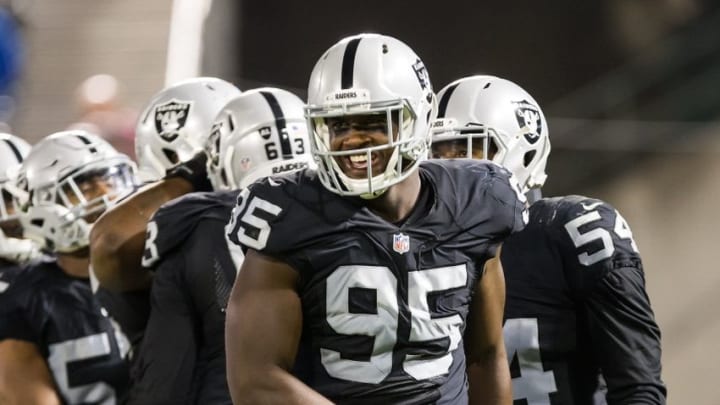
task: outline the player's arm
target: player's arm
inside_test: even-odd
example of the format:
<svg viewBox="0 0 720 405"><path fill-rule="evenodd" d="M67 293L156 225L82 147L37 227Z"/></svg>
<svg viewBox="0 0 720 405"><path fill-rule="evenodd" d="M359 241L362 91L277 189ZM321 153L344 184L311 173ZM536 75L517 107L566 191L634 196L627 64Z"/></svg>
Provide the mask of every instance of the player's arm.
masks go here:
<svg viewBox="0 0 720 405"><path fill-rule="evenodd" d="M192 185L185 179L173 177L146 186L102 215L94 224L90 235L91 265L100 285L110 290L122 292L149 288L151 281L151 274L141 266L141 260L144 249L147 222L163 203L192 191Z"/></svg>
<svg viewBox="0 0 720 405"><path fill-rule="evenodd" d="M500 248L498 248L495 256L486 262L484 272L482 276L477 283L468 319L468 332L465 337L465 342L467 353L467 367L469 382L470 404L512 404L511 382L508 363L503 338L502 325L505 300L505 285L503 271L500 259Z"/></svg>
<svg viewBox="0 0 720 405"><path fill-rule="evenodd" d="M234 404L327 404L328 400L293 376L290 371L294 364L302 329L302 317L301 302L296 290L298 275L295 269L283 262L249 249L232 290L227 310L226 339L228 382Z"/></svg>
<svg viewBox="0 0 720 405"><path fill-rule="evenodd" d="M60 405L61 401L56 390L50 372L44 359L34 344L14 339L0 340L0 405L22 405L26 404L43 405Z"/></svg>
<svg viewBox="0 0 720 405"><path fill-rule="evenodd" d="M183 281L182 275L184 264L184 256L181 251L164 258L156 269L152 284L151 295L152 307L141 345L134 364L132 388L128 404L172 404L183 403L190 397L197 352L196 325L191 299L187 291L188 287Z"/></svg>
<svg viewBox="0 0 720 405"><path fill-rule="evenodd" d="M622 266L612 270L601 279L587 297L585 308L589 331L592 341L591 347L600 364L608 389L606 397L609 405L630 404L664 404L666 400L666 389L661 379L661 353L660 330L655 320L648 296L646 292L643 273L640 266Z"/></svg>
<svg viewBox="0 0 720 405"><path fill-rule="evenodd" d="M608 404L664 404L666 391L661 379L661 354L660 331L654 317L646 291L641 259L629 225L616 209L608 204L598 200L587 199L569 209L569 221L565 223L563 235L559 247L565 251L563 255L573 279L583 280L576 287L583 303L591 349L600 366L608 387L607 398Z"/></svg>

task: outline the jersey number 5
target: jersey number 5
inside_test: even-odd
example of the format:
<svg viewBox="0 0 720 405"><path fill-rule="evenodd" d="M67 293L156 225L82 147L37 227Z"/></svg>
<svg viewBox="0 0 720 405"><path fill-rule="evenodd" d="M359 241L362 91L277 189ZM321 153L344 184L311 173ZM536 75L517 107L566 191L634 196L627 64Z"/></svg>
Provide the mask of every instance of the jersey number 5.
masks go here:
<svg viewBox="0 0 720 405"><path fill-rule="evenodd" d="M66 399L73 403L96 403L106 405L115 404L115 390L105 382L99 381L83 384L79 381L71 382L68 370L71 362L85 362L96 361L101 364L112 354L111 343L107 332L49 345L48 363L53 372L56 382Z"/></svg>
<svg viewBox="0 0 720 405"><path fill-rule="evenodd" d="M257 250L262 250L266 245L270 234L271 228L267 220L257 215L263 212L266 217L269 214L273 216L279 215L282 210L282 208L259 197L253 196L248 204L248 199L249 189L244 189L238 197L238 204L233 210L230 222L227 227L230 234L236 235L239 242L244 245Z"/></svg>
<svg viewBox="0 0 720 405"><path fill-rule="evenodd" d="M607 258L611 257L615 250L612 237L609 231L600 226L583 233L578 229L583 225L597 221L602 219L598 211L591 211L566 223L565 228L573 242L577 248L598 240L602 242L603 248L591 254L584 252L578 255L579 262L585 266L589 266ZM613 231L620 239L626 239L630 241L631 247L636 253L638 250L631 231L627 223L617 210L615 212L616 216L615 225Z"/></svg>

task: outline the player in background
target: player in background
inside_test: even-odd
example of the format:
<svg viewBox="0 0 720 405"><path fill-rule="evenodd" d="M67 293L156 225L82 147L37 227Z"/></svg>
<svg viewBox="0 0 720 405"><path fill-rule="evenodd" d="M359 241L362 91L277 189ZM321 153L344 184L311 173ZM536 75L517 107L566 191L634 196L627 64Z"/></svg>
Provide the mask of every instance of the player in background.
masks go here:
<svg viewBox="0 0 720 405"><path fill-rule="evenodd" d="M93 273L97 278L99 285L112 293L104 296L104 303L110 313L119 323L135 347L140 343L150 309L148 296L151 283L151 274L141 266L147 222L162 204L172 199L193 191L210 191L211 187L205 171L206 159L202 149L216 115L228 100L241 93L234 85L217 78L204 77L185 80L174 84L157 93L151 100L140 117L136 131L136 154L143 180L159 180L145 186L116 205L99 218L90 235L91 261Z"/></svg>
<svg viewBox="0 0 720 405"><path fill-rule="evenodd" d="M154 272L151 294L152 309L136 364L129 404L232 404L227 384L224 333L227 301L243 257L240 247L226 241L225 228L240 190L257 179L313 166L302 102L297 96L284 90L272 88L260 88L245 92L230 100L217 117L206 146L208 158L208 175L215 191L190 193L166 203L155 214L149 223L143 265Z"/></svg>
<svg viewBox="0 0 720 405"><path fill-rule="evenodd" d="M127 360L128 343L91 292L89 280L88 233L95 219L117 199L132 191L135 185L135 165L128 157L119 153L99 136L83 131L65 131L49 135L34 146L20 168L18 186L28 198L22 204L21 219L25 234L54 256L29 266L17 275L11 285L0 297L0 398L12 404L115 404L121 401L126 392L129 375Z"/></svg>
<svg viewBox="0 0 720 405"><path fill-rule="evenodd" d="M498 257L502 240L522 227L525 205L511 185L509 173L497 165L474 161L452 162L424 162L430 146L430 125L436 113L435 98L426 68L414 51L397 39L377 34L362 34L342 39L320 57L310 77L307 113L312 154L319 168L258 181L242 191L228 228L230 240L248 249L228 304L226 335L229 386L235 403L359 403L450 404L467 403L466 348L470 370L470 397L478 404L510 404L510 381L502 335L504 284ZM302 382L290 372L300 349L309 347L310 376ZM462 341L466 326L472 329L472 340Z"/></svg>
<svg viewBox="0 0 720 405"><path fill-rule="evenodd" d="M0 200L0 294L7 289L15 276L21 270L24 263L40 257L40 250L38 245L31 240L23 238L21 226L18 215L18 208L15 202L21 197L21 193L16 184L17 176L20 166L30 150L31 146L21 138L11 134L0 133L0 193L2 193L2 200Z"/></svg>
<svg viewBox="0 0 720 405"><path fill-rule="evenodd" d="M545 168L550 149L547 123L538 103L524 90L510 81L492 76L472 76L455 81L439 91L439 114L434 126L433 155L437 158L487 158L512 170L531 202L529 222L525 229L505 240L501 258L505 272L507 292L504 333L513 384L513 399L528 404L592 404L596 403L621 404L665 404L666 389L661 379L661 352L660 333L646 292L642 260L628 224L617 210L603 201L578 195L541 199L540 190L546 179Z"/></svg>

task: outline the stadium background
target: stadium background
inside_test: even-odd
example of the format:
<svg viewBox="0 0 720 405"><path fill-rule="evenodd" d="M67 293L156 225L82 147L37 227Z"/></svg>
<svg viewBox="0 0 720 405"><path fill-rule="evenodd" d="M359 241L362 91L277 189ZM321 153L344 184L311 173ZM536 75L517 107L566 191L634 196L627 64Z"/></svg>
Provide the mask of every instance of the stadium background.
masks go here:
<svg viewBox="0 0 720 405"><path fill-rule="evenodd" d="M234 82L243 90L267 84L291 90L304 97L307 78L321 52L344 35L365 31L386 33L404 40L423 58L436 89L461 76L476 73L494 74L513 80L528 90L540 103L549 122L552 147L545 195L583 194L607 200L618 208L629 222L644 259L648 291L663 333L664 378L668 386L670 404L720 404L715 385L720 372L720 317L714 309L720 307L720 246L718 209L720 201L720 3L708 0L500 1L328 1L139 0L103 1L5 0L0 5L11 8L19 23L23 49L21 74L11 94L14 107L2 114L13 133L32 141L85 119L88 111L77 90L86 78L101 73L117 78L118 90L112 110L136 112L167 82L196 75L218 76Z"/></svg>

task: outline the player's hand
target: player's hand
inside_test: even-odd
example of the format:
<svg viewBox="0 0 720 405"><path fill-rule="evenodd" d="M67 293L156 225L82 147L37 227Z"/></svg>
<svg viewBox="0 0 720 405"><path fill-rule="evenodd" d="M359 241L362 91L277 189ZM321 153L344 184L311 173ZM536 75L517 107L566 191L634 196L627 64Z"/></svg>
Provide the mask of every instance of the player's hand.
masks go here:
<svg viewBox="0 0 720 405"><path fill-rule="evenodd" d="M207 155L202 151L200 151L188 161L182 162L166 171L165 179L166 178L180 177L188 181L193 187L194 191L213 191L213 188L207 176Z"/></svg>
<svg viewBox="0 0 720 405"><path fill-rule="evenodd" d="M6 237L3 232L0 232L0 258L16 263L24 263L41 257L41 251L38 245L30 240L26 239L21 239Z"/></svg>

